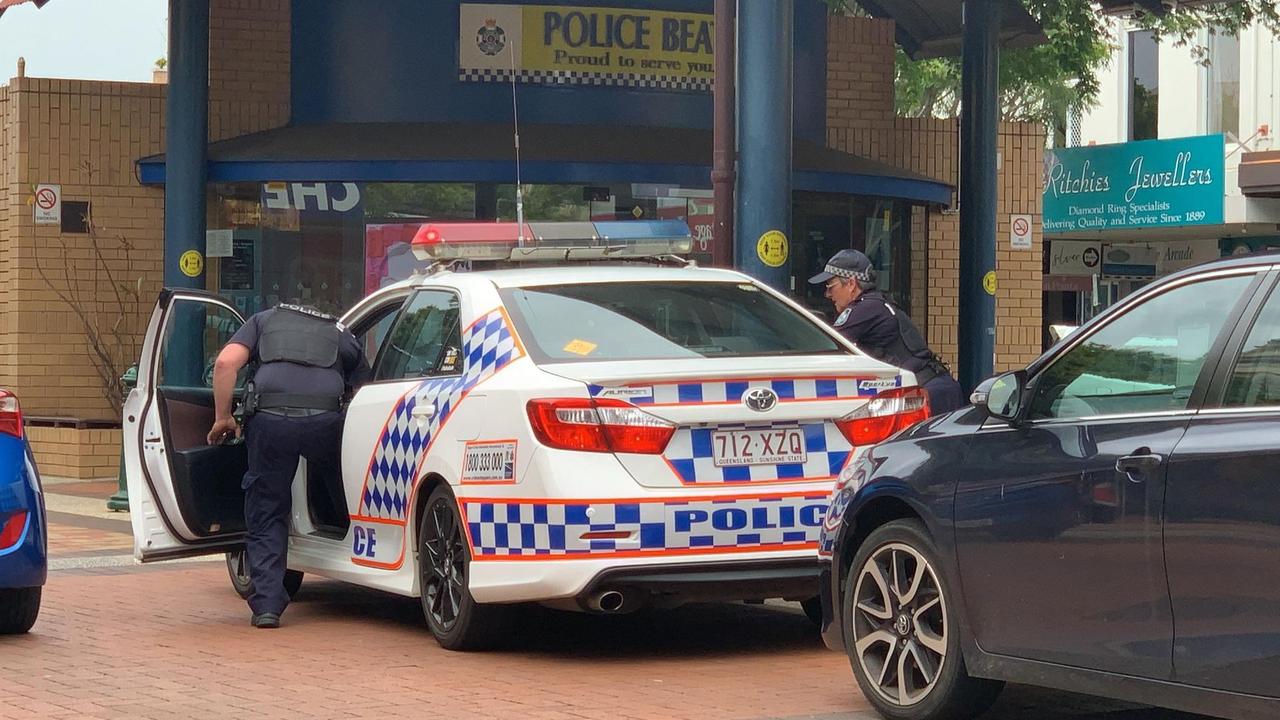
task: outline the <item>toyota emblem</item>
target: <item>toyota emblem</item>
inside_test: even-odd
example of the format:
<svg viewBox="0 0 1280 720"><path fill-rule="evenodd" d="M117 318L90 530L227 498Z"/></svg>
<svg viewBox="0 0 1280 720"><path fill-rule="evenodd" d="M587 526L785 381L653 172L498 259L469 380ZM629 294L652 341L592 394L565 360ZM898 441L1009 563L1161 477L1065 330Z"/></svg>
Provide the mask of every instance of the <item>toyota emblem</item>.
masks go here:
<svg viewBox="0 0 1280 720"><path fill-rule="evenodd" d="M742 399L744 404L751 410L759 412L766 412L774 408L778 401L778 395L772 389L764 387L755 387L747 390L744 394Z"/></svg>

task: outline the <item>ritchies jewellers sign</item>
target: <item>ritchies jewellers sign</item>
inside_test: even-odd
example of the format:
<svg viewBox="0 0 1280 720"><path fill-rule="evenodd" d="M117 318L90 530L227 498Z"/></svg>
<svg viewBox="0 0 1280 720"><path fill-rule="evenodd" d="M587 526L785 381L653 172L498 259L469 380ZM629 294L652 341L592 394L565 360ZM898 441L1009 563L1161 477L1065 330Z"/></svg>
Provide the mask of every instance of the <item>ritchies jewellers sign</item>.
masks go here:
<svg viewBox="0 0 1280 720"><path fill-rule="evenodd" d="M1045 233L1217 224L1223 223L1224 175L1224 140L1222 134L1166 140L1150 140L1108 145L1058 149L1046 151L1043 205L1043 227Z"/></svg>

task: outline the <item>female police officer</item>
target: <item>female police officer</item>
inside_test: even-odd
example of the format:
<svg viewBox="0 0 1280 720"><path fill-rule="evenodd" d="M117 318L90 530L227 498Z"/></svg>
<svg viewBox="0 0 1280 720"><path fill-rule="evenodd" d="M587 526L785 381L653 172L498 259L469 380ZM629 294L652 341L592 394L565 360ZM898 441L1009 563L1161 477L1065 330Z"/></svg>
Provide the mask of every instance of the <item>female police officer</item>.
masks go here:
<svg viewBox="0 0 1280 720"><path fill-rule="evenodd" d="M832 300L838 312L834 328L873 358L912 372L929 397L931 411L935 414L948 412L963 406L961 388L937 355L930 350L919 331L905 312L894 306L876 284L876 273L866 255L856 250L846 249L838 252L828 261L823 271L812 277L809 282L813 284L825 283L827 297Z"/></svg>

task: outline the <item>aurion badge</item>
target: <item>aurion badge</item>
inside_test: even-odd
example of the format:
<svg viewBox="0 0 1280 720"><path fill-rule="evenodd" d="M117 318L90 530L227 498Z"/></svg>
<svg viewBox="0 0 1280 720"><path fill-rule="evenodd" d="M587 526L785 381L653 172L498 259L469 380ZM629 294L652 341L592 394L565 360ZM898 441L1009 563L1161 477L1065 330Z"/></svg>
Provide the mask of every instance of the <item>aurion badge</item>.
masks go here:
<svg viewBox="0 0 1280 720"><path fill-rule="evenodd" d="M751 410L759 412L766 412L772 409L778 403L778 396L772 389L764 387L755 387L747 390L744 394L742 398L743 403Z"/></svg>
<svg viewBox="0 0 1280 720"><path fill-rule="evenodd" d="M486 18L484 26L477 31L477 47L484 54L490 56L497 56L505 47L506 43L505 32L501 26L497 25L497 20L493 18Z"/></svg>

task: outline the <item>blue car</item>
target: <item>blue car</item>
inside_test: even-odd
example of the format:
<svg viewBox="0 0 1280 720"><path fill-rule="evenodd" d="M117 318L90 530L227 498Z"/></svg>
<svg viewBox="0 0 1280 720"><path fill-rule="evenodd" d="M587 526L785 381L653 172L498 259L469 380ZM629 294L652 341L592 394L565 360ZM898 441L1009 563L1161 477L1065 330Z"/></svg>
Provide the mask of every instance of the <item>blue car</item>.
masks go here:
<svg viewBox="0 0 1280 720"><path fill-rule="evenodd" d="M43 496L38 473L23 431L22 417L17 398L10 392L0 388L0 634L26 633L34 624L39 612L42 590L47 574L47 530Z"/></svg>
<svg viewBox="0 0 1280 720"><path fill-rule="evenodd" d="M884 717L896 720L961 720L982 714L1006 682L1032 684L1238 720L1280 718L1280 253L1214 261L1158 280L1074 331L1028 367L990 379L975 390L971 407L924 421L867 450L840 475L820 540L822 611L827 645L848 655L860 691Z"/></svg>

